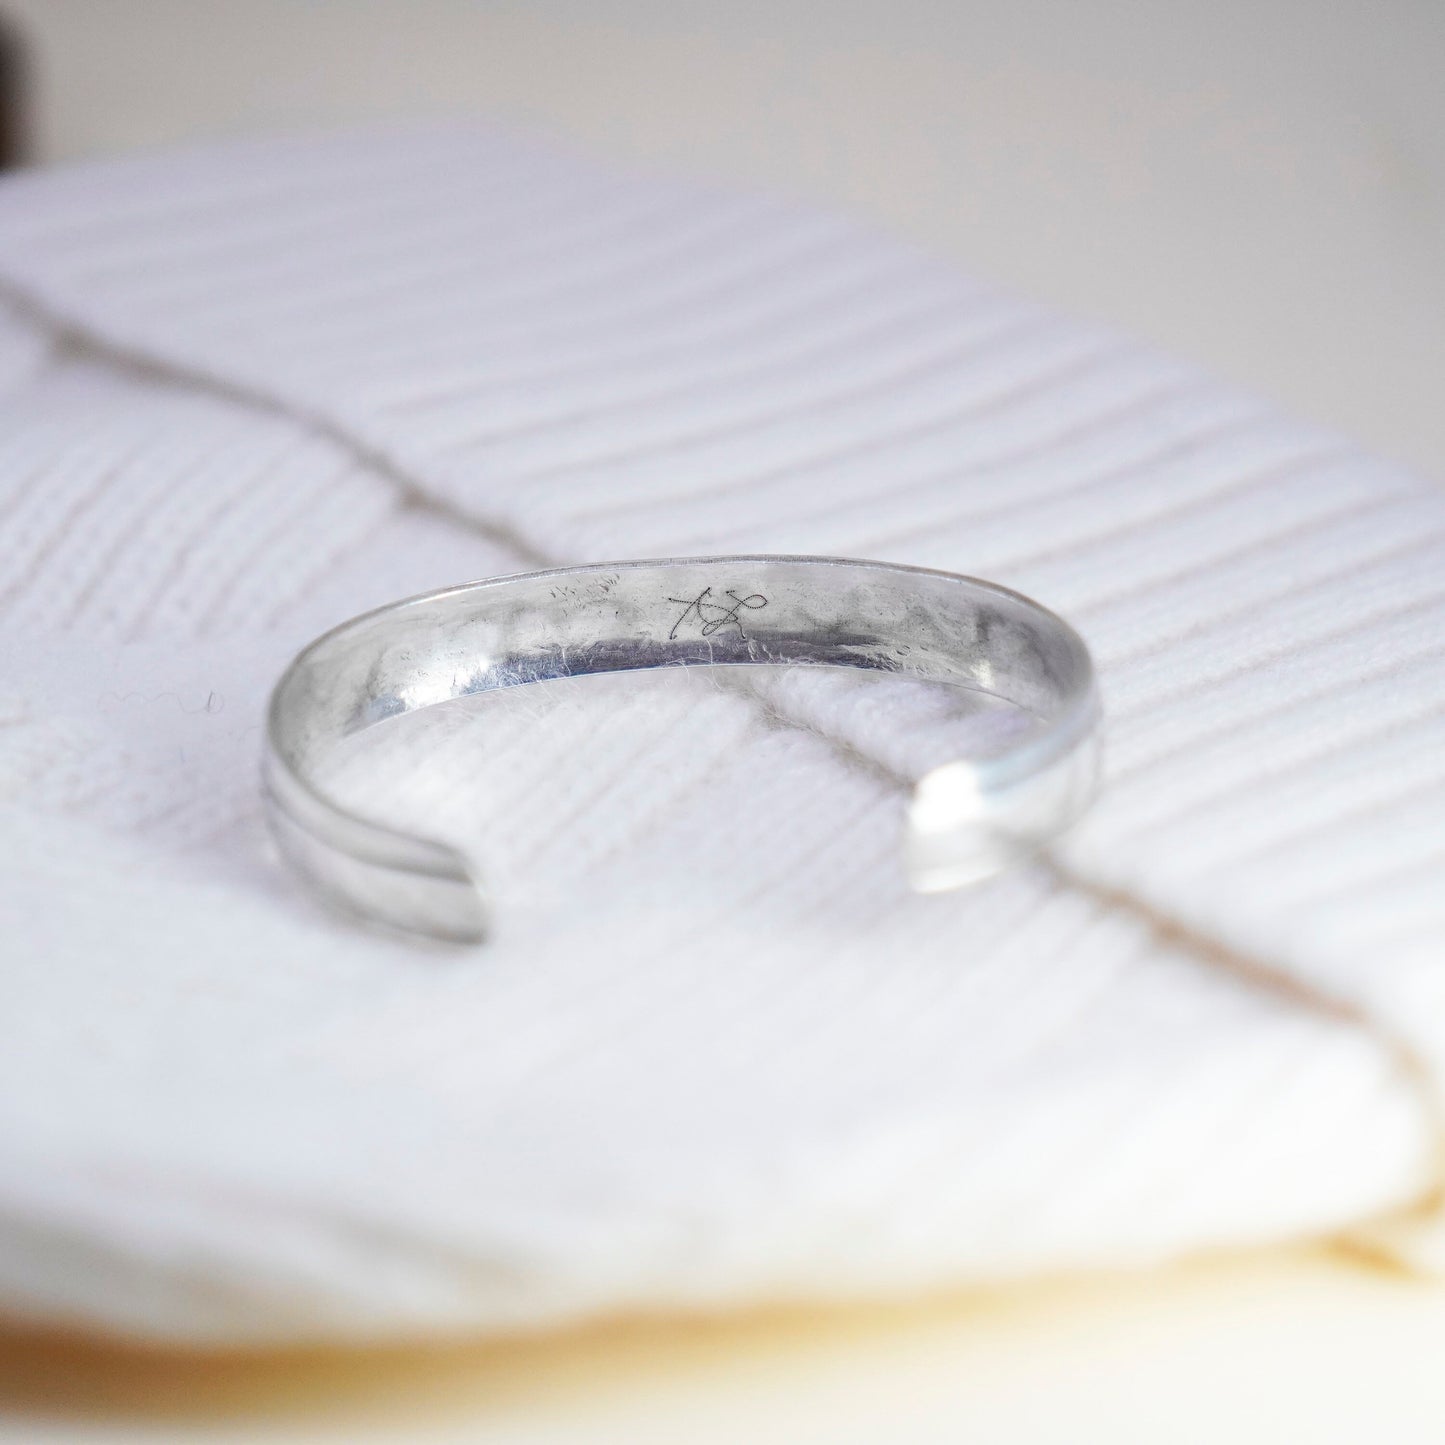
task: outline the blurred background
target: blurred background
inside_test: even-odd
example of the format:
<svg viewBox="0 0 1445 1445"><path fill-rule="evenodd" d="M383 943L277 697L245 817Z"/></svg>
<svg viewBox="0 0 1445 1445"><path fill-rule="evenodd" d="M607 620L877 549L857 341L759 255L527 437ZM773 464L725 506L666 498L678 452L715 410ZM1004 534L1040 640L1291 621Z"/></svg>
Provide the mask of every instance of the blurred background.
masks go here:
<svg viewBox="0 0 1445 1445"><path fill-rule="evenodd" d="M1016 291L1138 335L1445 481L1445 5L1438 0L1137 0L807 0L529 0L2 0L7 57L0 71L0 148L23 164L63 164L142 148L396 118L478 115L559 138L598 156L770 188L858 215ZM409 1440L879 1440L1171 1440L1186 1410L1193 1439L1371 1439L1437 1438L1429 1421L1415 1435L1387 1407L1428 1393L1435 1422L1445 1413L1445 1382L1419 1372L1423 1341L1438 1345L1445 1304L1433 1294L1308 1253L1264 1264L1244 1261L1106 1292L1088 1285L908 1310L617 1330L397 1357L236 1362L168 1359L0 1336L0 1440L303 1438L323 1409L344 1414L338 1438L359 1438L367 1421Z"/></svg>
<svg viewBox="0 0 1445 1445"><path fill-rule="evenodd" d="M42 164L206 138L405 116L476 113L565 138L598 154L780 189L865 216L1014 289L1153 341L1440 479L1445 472L1445 7L1436 0L1213 0L1208 6L1171 0L1011 0L1006 5L930 0L529 0L6 0L2 10L26 59L21 132L29 155Z"/></svg>

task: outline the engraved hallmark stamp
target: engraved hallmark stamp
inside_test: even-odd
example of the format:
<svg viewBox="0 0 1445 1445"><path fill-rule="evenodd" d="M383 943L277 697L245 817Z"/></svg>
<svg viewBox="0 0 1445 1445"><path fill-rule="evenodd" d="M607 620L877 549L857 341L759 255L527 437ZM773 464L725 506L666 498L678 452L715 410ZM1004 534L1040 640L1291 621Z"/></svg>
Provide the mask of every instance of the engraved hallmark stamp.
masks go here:
<svg viewBox="0 0 1445 1445"><path fill-rule="evenodd" d="M676 640L680 630L692 620L698 625L700 636L707 639L725 627L735 627L740 636L746 637L742 622L743 609L755 610L768 606L768 599L760 593L740 597L730 589L723 594L732 605L717 600L708 601L713 589L706 587L692 600L668 597L666 600L686 607L669 632L669 640Z"/></svg>

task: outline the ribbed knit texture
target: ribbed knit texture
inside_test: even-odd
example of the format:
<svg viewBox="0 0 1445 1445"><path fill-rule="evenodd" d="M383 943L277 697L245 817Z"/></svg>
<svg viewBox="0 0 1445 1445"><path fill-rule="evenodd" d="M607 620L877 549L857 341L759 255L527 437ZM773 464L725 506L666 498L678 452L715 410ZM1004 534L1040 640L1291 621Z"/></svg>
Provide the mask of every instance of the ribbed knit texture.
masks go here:
<svg viewBox="0 0 1445 1445"><path fill-rule="evenodd" d="M445 130L239 147L25 177L0 189L0 290L11 302L0 357L0 606L7 658L0 742L8 965L0 982L0 1284L12 1305L156 1332L275 1338L534 1323L627 1306L885 1292L1366 1227L1433 1194L1445 1043L1445 499L1430 487L1139 347L978 288L907 248L772 201L616 174L491 135ZM1096 650L1109 714L1109 787L1092 817L1047 860L950 898L910 898L894 857L904 780L939 744L926 702L850 680L601 679L520 692L357 741L336 784L477 851L502 900L496 944L462 959L362 935L322 913L261 857L252 771L265 688L295 646L349 613L408 592L529 565L743 549L871 556L974 573L1023 589L1071 618ZM1437 1235L1429 1216L1394 1246L1427 1261Z"/></svg>

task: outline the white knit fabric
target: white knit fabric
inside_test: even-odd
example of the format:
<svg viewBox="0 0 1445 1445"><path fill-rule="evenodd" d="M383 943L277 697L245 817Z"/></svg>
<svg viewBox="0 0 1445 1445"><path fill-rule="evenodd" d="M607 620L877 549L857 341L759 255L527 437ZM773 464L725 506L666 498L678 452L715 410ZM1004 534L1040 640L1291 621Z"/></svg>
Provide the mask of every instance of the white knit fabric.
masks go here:
<svg viewBox="0 0 1445 1445"><path fill-rule="evenodd" d="M1385 1228L1406 1257L1430 1262L1445 1029L1445 499L1429 487L1140 348L983 290L903 247L771 201L621 175L491 135L447 129L239 147L22 177L0 188L0 614L0 908L0 1304L165 1337L281 1340L535 1325L615 1309L885 1293L1070 1268L1133 1265L1218 1246ZM448 954L360 933L297 891L265 851L253 786L266 688L293 649L332 622L397 595L533 564L731 550L849 553L972 572L1028 591L1078 623L1100 660L1111 732L1108 792L1054 858L946 898L909 896L895 854L904 778L938 742L925 700L863 682L596 679L517 692L363 737L338 764L336 787L465 843L497 884L500 934L487 949Z"/></svg>

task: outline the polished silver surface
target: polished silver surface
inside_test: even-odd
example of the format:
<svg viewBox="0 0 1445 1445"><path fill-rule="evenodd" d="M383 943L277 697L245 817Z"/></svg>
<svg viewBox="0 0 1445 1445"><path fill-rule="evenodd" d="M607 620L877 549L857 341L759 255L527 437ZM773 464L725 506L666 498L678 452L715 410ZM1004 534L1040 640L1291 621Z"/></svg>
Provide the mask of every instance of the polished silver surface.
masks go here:
<svg viewBox="0 0 1445 1445"><path fill-rule="evenodd" d="M1090 657L1080 637L1058 617L1018 593L954 574L866 561L798 556L738 556L599 564L496 578L400 602L346 622L303 650L273 691L268 720L263 789L273 830L286 856L319 890L357 915L410 932L461 942L481 940L490 910L482 887L462 853L447 843L398 831L340 806L317 783L320 763L347 736L409 712L488 691L576 675L678 666L773 665L864 669L986 694L1026 713L1031 725L1001 749L932 766L915 784L903 844L908 876L920 891L938 891L986 877L1057 834L1083 811L1095 791L1098 769L1098 707Z"/></svg>

